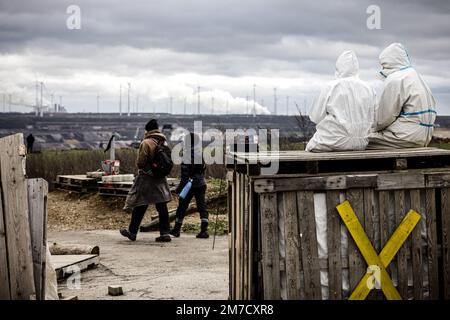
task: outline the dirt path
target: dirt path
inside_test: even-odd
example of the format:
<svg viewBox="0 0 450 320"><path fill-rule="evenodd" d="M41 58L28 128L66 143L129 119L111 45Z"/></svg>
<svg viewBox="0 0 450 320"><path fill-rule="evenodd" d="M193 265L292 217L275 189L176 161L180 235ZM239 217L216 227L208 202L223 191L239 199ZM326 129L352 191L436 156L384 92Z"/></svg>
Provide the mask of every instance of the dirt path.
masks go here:
<svg viewBox="0 0 450 320"><path fill-rule="evenodd" d="M169 243L161 244L153 242L158 233L139 233L137 242L131 242L119 235L118 231L108 230L97 230L93 231L50 231L48 237L49 242L81 244L94 244L100 246L100 264L97 268L81 273L81 289L68 289L66 281L59 284L59 291L65 296L76 295L80 299L228 299L228 258L227 237L223 236L216 237L215 251L212 250L212 239L197 239L191 234L185 234ZM112 297L107 295L108 285L122 285L124 292L124 296Z"/></svg>

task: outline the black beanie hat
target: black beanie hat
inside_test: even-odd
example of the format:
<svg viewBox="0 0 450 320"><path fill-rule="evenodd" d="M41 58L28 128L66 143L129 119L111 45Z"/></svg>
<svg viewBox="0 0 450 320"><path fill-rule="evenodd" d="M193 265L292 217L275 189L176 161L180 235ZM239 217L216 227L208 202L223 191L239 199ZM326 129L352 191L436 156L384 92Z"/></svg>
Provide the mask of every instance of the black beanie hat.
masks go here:
<svg viewBox="0 0 450 320"><path fill-rule="evenodd" d="M145 126L145 129L146 131L150 131L154 130L159 129L157 121L155 119L151 119Z"/></svg>

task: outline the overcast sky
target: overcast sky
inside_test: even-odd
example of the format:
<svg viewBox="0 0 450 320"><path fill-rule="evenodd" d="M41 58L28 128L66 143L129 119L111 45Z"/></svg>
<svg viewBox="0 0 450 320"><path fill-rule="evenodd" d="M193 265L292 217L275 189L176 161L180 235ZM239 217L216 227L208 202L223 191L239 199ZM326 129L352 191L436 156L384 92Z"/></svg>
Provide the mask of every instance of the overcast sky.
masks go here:
<svg viewBox="0 0 450 320"><path fill-rule="evenodd" d="M35 81L44 82L44 104L49 104L52 96L55 103L61 95L63 104L70 112L96 112L98 100L100 112L118 112L120 86L122 86L122 108L126 112L128 100L128 82L131 86L130 97L131 109L141 112L168 112L171 99L173 112L184 112L185 99L188 114L197 112L197 87L200 87L201 112L226 112L227 104L230 112L244 113L253 109L253 89L255 84L257 113L274 113L274 88L277 88L277 113L285 113L288 105L291 115L296 112L295 102L301 107L309 106L322 85L334 78L334 66L337 56L344 50L352 49L358 54L361 69L360 77L373 85L378 93L383 84L376 76L379 69L378 56L381 50L392 42L401 42L408 49L413 65L423 76L430 86L438 101L439 114L450 114L450 1L368 1L317 0L313 1L213 0L165 0L157 1L143 0L49 1L0 0L0 94L4 94L7 110L10 94L14 103L35 104ZM77 4L81 10L81 30L69 30L66 25L68 5ZM381 30L368 30L366 21L370 15L366 12L369 5L378 5L381 10ZM28 108L13 106L13 110L32 110ZM4 105L0 99L0 112Z"/></svg>

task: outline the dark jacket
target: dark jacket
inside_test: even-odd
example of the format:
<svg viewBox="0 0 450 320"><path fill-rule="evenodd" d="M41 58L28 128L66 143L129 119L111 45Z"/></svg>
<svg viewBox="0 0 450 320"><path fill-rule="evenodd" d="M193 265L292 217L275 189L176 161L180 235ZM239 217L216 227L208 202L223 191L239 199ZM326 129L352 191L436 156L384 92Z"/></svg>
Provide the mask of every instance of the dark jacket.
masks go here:
<svg viewBox="0 0 450 320"><path fill-rule="evenodd" d="M195 187L200 187L206 185L205 174L206 166L202 154L201 155L201 163L197 164L194 163L195 155L196 152L202 152L202 149L195 149L193 146L191 149L191 159L190 163L181 163L181 174L180 183L176 190L177 194L181 192L183 188L190 179L192 179L192 187L197 188Z"/></svg>
<svg viewBox="0 0 450 320"><path fill-rule="evenodd" d="M154 130L145 133L144 140L141 142L137 159L136 164L139 170L132 186L127 196L124 209L133 209L134 207L156 203L167 202L171 200L171 195L169 186L166 177L154 177L145 173L150 167L150 163L154 156L156 146L159 141L166 142L165 136L158 130Z"/></svg>

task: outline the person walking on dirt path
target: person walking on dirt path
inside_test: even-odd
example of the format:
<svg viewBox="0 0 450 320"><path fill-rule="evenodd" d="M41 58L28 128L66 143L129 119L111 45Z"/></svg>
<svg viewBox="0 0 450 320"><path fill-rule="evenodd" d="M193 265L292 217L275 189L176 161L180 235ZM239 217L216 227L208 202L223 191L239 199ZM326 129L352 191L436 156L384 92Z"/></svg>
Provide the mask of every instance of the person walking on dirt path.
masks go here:
<svg viewBox="0 0 450 320"><path fill-rule="evenodd" d="M120 233L132 241L135 241L141 223L147 209L150 204L154 204L159 215L159 222L160 236L155 239L158 242L168 242L172 240L169 234L170 225L167 204L171 199L171 193L165 176L156 175L155 165L155 160L159 151L159 146L165 146L168 150L166 138L160 131L156 120L152 119L146 124L144 138L140 145L136 164L138 168L138 173L130 190L126 198L124 210L132 209L132 217L128 229L121 229Z"/></svg>
<svg viewBox="0 0 450 320"><path fill-rule="evenodd" d="M179 204L176 213L176 221L174 227L170 232L171 235L175 237L179 237L185 213L193 197L195 197L197 208L200 214L201 222L201 231L197 234L196 238L209 238L208 229L208 213L205 200L205 195L207 187L205 177L205 171L206 167L203 159L202 144L198 135L193 133L188 133L184 139L184 143L183 152L190 152L190 157L183 157L183 161L181 165L181 178L180 183L176 190L176 194L180 194L188 182L191 181L192 185L188 192L184 198L179 197Z"/></svg>
<svg viewBox="0 0 450 320"><path fill-rule="evenodd" d="M33 151L33 145L35 141L35 140L34 136L30 133L27 137L26 139L27 143L27 153L32 153Z"/></svg>

